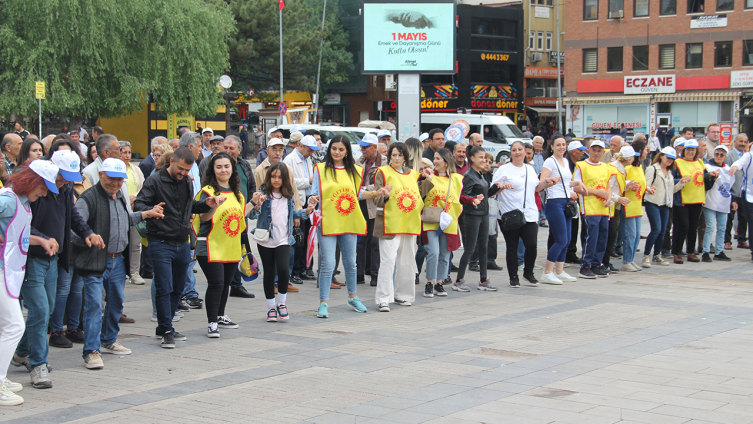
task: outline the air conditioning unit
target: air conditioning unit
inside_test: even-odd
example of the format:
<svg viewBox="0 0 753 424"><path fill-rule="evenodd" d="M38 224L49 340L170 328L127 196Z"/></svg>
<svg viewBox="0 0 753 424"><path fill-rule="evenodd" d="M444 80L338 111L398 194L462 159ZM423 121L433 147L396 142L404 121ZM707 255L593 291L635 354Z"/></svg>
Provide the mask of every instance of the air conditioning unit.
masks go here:
<svg viewBox="0 0 753 424"><path fill-rule="evenodd" d="M527 88L526 91L526 97L546 97L546 89L544 88L533 87L531 88Z"/></svg>
<svg viewBox="0 0 753 424"><path fill-rule="evenodd" d="M559 97L557 87L549 87L548 90L548 96L546 97L554 98Z"/></svg>
<svg viewBox="0 0 753 424"><path fill-rule="evenodd" d="M624 17L624 10L610 10L609 13L609 19L623 19Z"/></svg>
<svg viewBox="0 0 753 424"><path fill-rule="evenodd" d="M540 52L535 52L533 53L531 58L532 62L540 62L542 59L542 53Z"/></svg>

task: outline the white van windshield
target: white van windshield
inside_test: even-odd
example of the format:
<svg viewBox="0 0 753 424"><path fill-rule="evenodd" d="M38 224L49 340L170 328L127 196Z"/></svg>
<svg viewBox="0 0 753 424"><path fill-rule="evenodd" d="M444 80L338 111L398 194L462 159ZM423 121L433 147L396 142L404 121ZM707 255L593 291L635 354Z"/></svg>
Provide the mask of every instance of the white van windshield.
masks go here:
<svg viewBox="0 0 753 424"><path fill-rule="evenodd" d="M519 130L517 126L513 125L505 124L499 124L495 125L484 125L484 138L488 140L502 141L511 138L525 138L525 135Z"/></svg>

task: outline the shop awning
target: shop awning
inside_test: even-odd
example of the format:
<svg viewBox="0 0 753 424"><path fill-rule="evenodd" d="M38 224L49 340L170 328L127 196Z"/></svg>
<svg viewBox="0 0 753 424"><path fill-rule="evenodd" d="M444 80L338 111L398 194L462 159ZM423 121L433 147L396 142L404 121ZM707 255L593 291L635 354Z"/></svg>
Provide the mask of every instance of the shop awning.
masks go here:
<svg viewBox="0 0 753 424"><path fill-rule="evenodd" d="M683 93L661 94L655 95L655 102L697 102L720 101L735 101L740 99L742 93L739 91L734 92L717 92L695 93Z"/></svg>
<svg viewBox="0 0 753 424"><path fill-rule="evenodd" d="M539 116L558 116L559 114L559 108L557 107L540 107L526 106L527 109L537 112Z"/></svg>
<svg viewBox="0 0 753 424"><path fill-rule="evenodd" d="M608 104L638 103L650 103L651 97L649 96L636 95L638 96L612 96L594 97L564 98L562 102L566 105L585 105Z"/></svg>

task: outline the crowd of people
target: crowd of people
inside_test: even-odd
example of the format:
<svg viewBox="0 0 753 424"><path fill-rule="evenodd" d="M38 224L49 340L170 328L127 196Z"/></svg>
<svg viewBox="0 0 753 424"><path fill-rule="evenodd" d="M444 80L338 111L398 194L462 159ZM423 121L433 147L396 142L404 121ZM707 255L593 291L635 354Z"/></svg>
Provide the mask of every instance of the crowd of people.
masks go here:
<svg viewBox="0 0 753 424"><path fill-rule="evenodd" d="M369 311L357 291L370 275L376 310L389 313L392 306L411 306L424 273L423 297L447 297L452 292L498 291L487 271L504 269L496 263L498 234L503 233L509 286L521 288L520 274L531 287L543 283L557 285L674 263L731 260L723 251L732 249L732 232L736 234L738 248L748 248L749 220L753 219L752 159L746 134L737 135L730 148L719 143L719 125L711 124L701 142L687 128L666 147L652 151L646 136L637 132L629 142L617 134L606 142L553 134L547 143L537 135L530 144L517 141L510 146L510 163L499 164L481 147L482 136L472 133L467 140L447 141L441 128L403 142L393 141L389 130L367 135L359 142L360 158L355 160L350 139L340 135L325 141L317 130L293 130L286 144L281 129L269 129L254 167L244 158L249 137L219 136L207 127L199 133L181 127L178 139L154 138L149 155L136 166L131 164L132 145L95 127L93 146L81 145L79 130L38 139L21 131L4 135L1 144L0 234L2 238L0 317L0 405L20 405L22 385L7 380L8 365L28 368L32 388L50 388L49 347L68 348L80 343L85 368L103 369L103 354L129 355L132 351L118 341L119 324L135 321L123 313L125 284L151 284L153 319L162 348L173 349L187 337L174 328L186 310L204 308L207 315L207 338L220 338L222 330L240 327L228 317L227 297L255 298L242 284L256 273L253 253L259 254L268 323L289 320L287 296L306 280L317 281L319 292L318 318L329 318L330 291L347 287L347 305L360 314ZM542 223L549 227L545 265L537 265L537 236ZM195 267L198 263L208 281L203 300L196 289ZM651 230L641 247L641 224L646 213ZM477 283L466 282L468 272L479 272ZM452 255L462 246L464 250L455 268ZM345 283L337 281L341 260ZM564 270L575 264L577 273Z"/></svg>

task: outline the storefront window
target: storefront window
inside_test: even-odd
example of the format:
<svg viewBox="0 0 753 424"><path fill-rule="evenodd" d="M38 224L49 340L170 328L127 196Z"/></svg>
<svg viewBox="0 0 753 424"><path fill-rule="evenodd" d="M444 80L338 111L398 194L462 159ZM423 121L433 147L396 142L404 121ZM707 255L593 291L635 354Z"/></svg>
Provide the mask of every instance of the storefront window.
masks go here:
<svg viewBox="0 0 753 424"><path fill-rule="evenodd" d="M601 134L619 134L620 129L619 124L625 124L633 133L638 132L647 132L648 113L649 112L647 103L640 105L610 105L588 106L585 114L586 118L586 133Z"/></svg>
<svg viewBox="0 0 753 424"><path fill-rule="evenodd" d="M673 44L671 45L659 45L659 69L675 69L675 45Z"/></svg>
<svg viewBox="0 0 753 424"><path fill-rule="evenodd" d="M686 68L689 69L698 68L702 68L703 64L703 43L687 43L686 46Z"/></svg>
<svg viewBox="0 0 753 424"><path fill-rule="evenodd" d="M648 70L649 56L649 46L633 46L633 71L641 71Z"/></svg>
<svg viewBox="0 0 753 424"><path fill-rule="evenodd" d="M598 0L584 0L584 20L598 20Z"/></svg>
<svg viewBox="0 0 753 424"><path fill-rule="evenodd" d="M623 69L623 47L612 47L607 49L607 72L621 72Z"/></svg>
<svg viewBox="0 0 753 424"><path fill-rule="evenodd" d="M598 68L598 54L597 56L598 49L583 49L583 73L597 72Z"/></svg>
<svg viewBox="0 0 753 424"><path fill-rule="evenodd" d="M635 0L634 7L634 15L635 17L639 17L648 16L649 14L649 0Z"/></svg>
<svg viewBox="0 0 753 424"><path fill-rule="evenodd" d="M708 124L719 121L720 102L675 102L671 104L672 110L673 126L680 127L705 128Z"/></svg>
<svg viewBox="0 0 753 424"><path fill-rule="evenodd" d="M732 45L732 41L726 41L722 42L715 42L715 67L731 67Z"/></svg>
<svg viewBox="0 0 753 424"><path fill-rule="evenodd" d="M691 14L694 13L703 13L704 11L704 0L688 0L688 6L687 13Z"/></svg>
<svg viewBox="0 0 753 424"><path fill-rule="evenodd" d="M734 0L717 0L717 11L729 11L734 10Z"/></svg>
<svg viewBox="0 0 753 424"><path fill-rule="evenodd" d="M660 0L660 14L663 15L675 15L676 13L676 0Z"/></svg>
<svg viewBox="0 0 753 424"><path fill-rule="evenodd" d="M753 65L753 40L743 40L743 65L749 66Z"/></svg>

